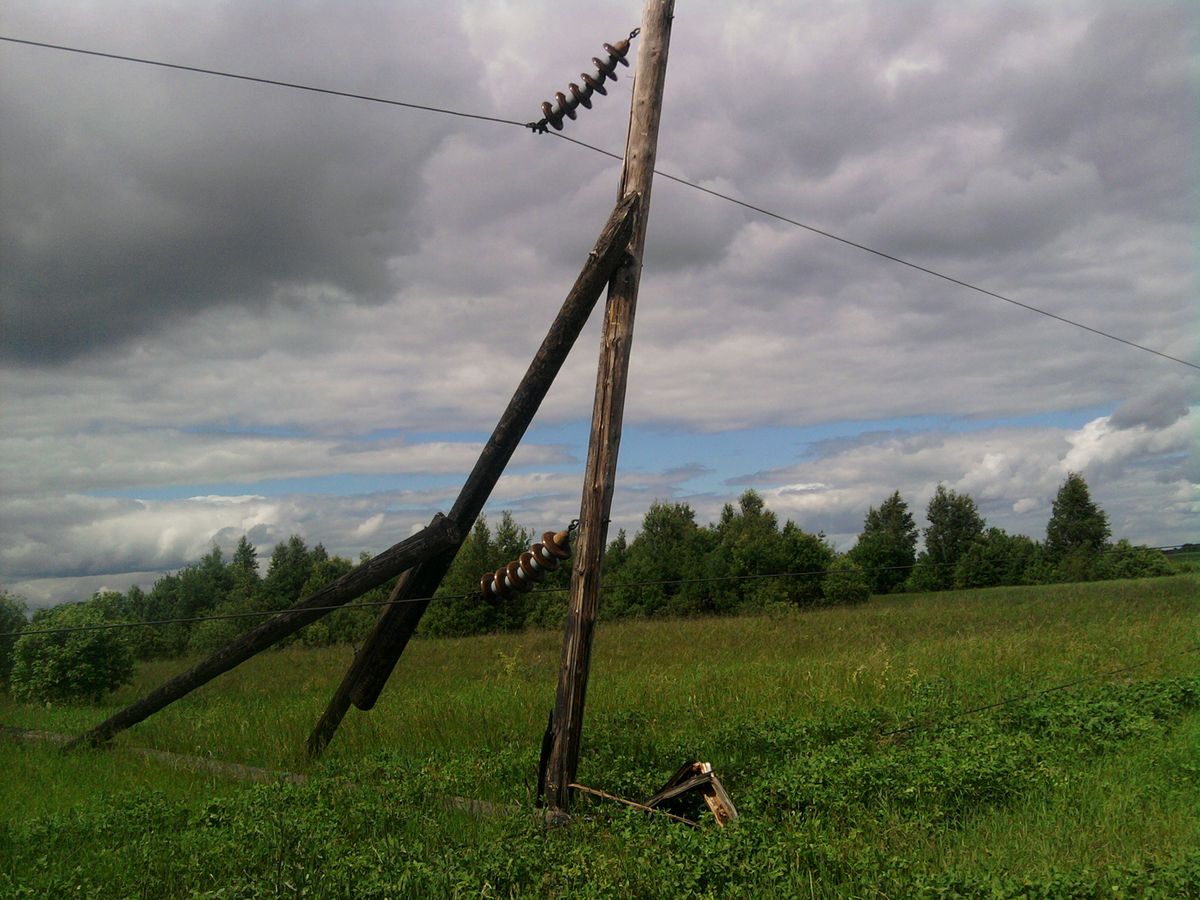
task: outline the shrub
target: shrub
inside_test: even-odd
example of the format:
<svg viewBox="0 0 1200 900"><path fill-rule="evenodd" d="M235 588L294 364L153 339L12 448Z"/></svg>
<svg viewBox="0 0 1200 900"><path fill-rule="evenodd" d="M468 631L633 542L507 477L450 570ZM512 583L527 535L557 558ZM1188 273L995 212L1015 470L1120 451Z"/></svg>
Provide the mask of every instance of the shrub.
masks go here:
<svg viewBox="0 0 1200 900"><path fill-rule="evenodd" d="M14 647L18 638L17 633L27 624L25 603L19 599L0 591L0 636L0 648L0 685L7 684L12 667Z"/></svg>
<svg viewBox="0 0 1200 900"><path fill-rule="evenodd" d="M1102 579L1142 578L1163 576L1174 574L1174 570L1169 560L1161 551L1145 546L1134 546L1126 539L1121 539L1117 544L1109 548L1100 558L1096 566L1097 576Z"/></svg>
<svg viewBox="0 0 1200 900"><path fill-rule="evenodd" d="M11 691L17 698L41 702L85 701L95 702L106 693L128 682L134 671L132 653L115 628L47 633L23 633L16 642L11 677ZM57 608L35 619L36 629L81 629L106 623L102 612L86 605L72 605Z"/></svg>
<svg viewBox="0 0 1200 900"><path fill-rule="evenodd" d="M869 599L871 588L867 575L861 567L847 556L842 555L836 558L830 565L823 583L823 591L826 603L833 604L850 604L864 602Z"/></svg>

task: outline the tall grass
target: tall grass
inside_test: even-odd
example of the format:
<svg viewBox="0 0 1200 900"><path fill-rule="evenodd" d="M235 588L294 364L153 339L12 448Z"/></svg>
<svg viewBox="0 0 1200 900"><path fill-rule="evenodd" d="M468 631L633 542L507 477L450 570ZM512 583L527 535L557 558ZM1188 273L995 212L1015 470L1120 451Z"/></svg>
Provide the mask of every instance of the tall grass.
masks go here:
<svg viewBox="0 0 1200 900"><path fill-rule="evenodd" d="M640 819L599 820L560 839L418 806L429 828L411 836L478 893L476 879L496 878L536 894L579 890L543 841L560 841L582 870L628 891L655 893L653 878L685 878L648 849L662 841L689 841L687 852L723 853L746 868L741 875L715 857L704 863L711 884L768 884L763 873L782 865L779 891L852 892L849 874L894 858L904 885L948 869L981 878L1137 863L1154 867L1199 849L1200 715L1181 700L1167 718L1154 718L1116 690L1124 681L1167 685L1200 672L1200 655L1184 652L1200 643L1200 577L1188 575L1150 580L879 597L864 606L745 617L600 623L593 656L579 780L632 796L648 793L685 759L711 760L746 812L744 824L717 837L685 838ZM119 737L114 751L67 755L42 747L0 747L0 808L11 826L97 803L122 805L125 790L191 806L244 795L253 807L260 791L120 753L129 744L282 769L337 776L363 788L398 777L413 790L527 804L559 666L560 632L533 631L462 639L419 640L411 644L374 711L350 713L324 759L313 764L303 756L304 739L352 657L352 648L294 649L264 653ZM28 706L0 699L0 722L67 733L81 731L194 661L172 660L143 666L134 682L99 708ZM994 712L952 719L964 709L1135 664L1134 672L1043 697L1053 728L1043 733ZM463 841L526 861L505 874L481 874L492 863L464 862ZM877 734L909 723L947 721L948 725L881 740ZM349 821L335 805L323 813L347 840ZM326 788L287 801L325 809ZM538 864L559 872L553 884L536 886ZM197 889L193 877L171 869L182 894ZM376 849L382 837L371 832L361 839Z"/></svg>

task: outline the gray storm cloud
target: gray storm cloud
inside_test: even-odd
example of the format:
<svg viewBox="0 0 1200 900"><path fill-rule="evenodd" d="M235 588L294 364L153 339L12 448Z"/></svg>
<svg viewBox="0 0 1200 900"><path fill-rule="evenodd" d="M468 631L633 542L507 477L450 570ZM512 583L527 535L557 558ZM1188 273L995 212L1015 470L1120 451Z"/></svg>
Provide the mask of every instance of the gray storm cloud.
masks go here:
<svg viewBox="0 0 1200 900"><path fill-rule="evenodd" d="M174 565L248 528L264 542L296 529L346 554L393 539L444 503L520 377L616 197L618 163L577 146L517 128L0 44L0 348L3 533L0 580L100 579ZM1195 358L1196 11L1188 4L680 3L674 29L659 157L660 169L1186 359ZM757 461L753 435L735 458L659 459L656 470L621 472L613 523L633 529L651 499L688 499L704 522L745 487L761 488L782 515L850 541L866 510L899 486L916 506L939 479L978 494L997 523L1037 535L1064 465L1084 465L1120 533L1162 543L1195 531L1195 461L1185 433L1197 381L1178 367L661 179L655 185L625 421L699 435L863 422L860 436L785 464ZM251 2L214 6L144 2L57 6L19 0L5 4L0 32L525 120L608 42L635 26L638 3L607 2L574 8L567 23L555 4ZM573 518L582 447L534 446L495 497L527 522ZM260 500L132 500L139 496L206 497L212 484L252 497L264 481L348 476L411 478L409 488L372 495L297 493ZM592 322L546 401L538 425L587 422L598 336ZM625 77L567 133L618 153L624 142L630 79ZM978 423L967 435L895 432L889 421L944 416Z"/></svg>

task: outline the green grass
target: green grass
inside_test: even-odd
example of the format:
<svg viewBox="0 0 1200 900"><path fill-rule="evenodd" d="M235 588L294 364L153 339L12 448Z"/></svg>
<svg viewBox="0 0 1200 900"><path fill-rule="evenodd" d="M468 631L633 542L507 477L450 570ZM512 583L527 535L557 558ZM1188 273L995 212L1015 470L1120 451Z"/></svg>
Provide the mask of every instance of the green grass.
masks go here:
<svg viewBox="0 0 1200 900"><path fill-rule="evenodd" d="M711 760L744 814L734 828L690 830L590 801L571 829L547 832L526 814L482 820L442 808L445 795L530 804L541 736L553 698L561 635L550 631L413 643L373 712L352 710L323 761L309 764L301 752L305 738L351 658L350 647L265 653L119 737L113 751L64 755L48 747L0 747L0 893L55 894L75 880L99 894L173 896L221 889L231 896L310 890L316 895L730 895L1020 894L1069 895L1200 895L1200 654L1184 654L1200 642L1200 578L1188 575L1160 579L875 598L865 606L761 617L600 623L593 656L580 781L633 798L648 794L685 759ZM79 732L191 663L178 660L147 665L102 708L34 707L0 699L0 723L54 731ZM307 786L246 786L121 753L122 745L144 746L312 774ZM966 708L1133 664L1133 672L887 739L880 733L913 722L937 721ZM45 855L56 844L80 860L80 874Z"/></svg>

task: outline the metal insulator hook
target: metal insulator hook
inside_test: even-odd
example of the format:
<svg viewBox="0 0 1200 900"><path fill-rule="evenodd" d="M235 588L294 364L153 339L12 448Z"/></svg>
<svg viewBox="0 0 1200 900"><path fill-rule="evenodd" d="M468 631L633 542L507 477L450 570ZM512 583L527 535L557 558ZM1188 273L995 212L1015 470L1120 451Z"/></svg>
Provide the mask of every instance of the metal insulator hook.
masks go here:
<svg viewBox="0 0 1200 900"><path fill-rule="evenodd" d="M594 94L606 95L605 80L617 81L616 69L617 65L630 66L627 57L631 42L640 33L640 29L634 29L627 38L614 44L604 43L603 48L607 56L606 60L594 57L592 61L596 69L595 73L581 73L582 87L575 83L568 84L569 96L562 91L554 93L555 103L548 101L541 103L542 119L527 125L536 133L546 133L549 127L562 131L564 118L575 120L577 116L576 110L580 105L589 110L592 106L591 99Z"/></svg>
<svg viewBox="0 0 1200 900"><path fill-rule="evenodd" d="M516 560L512 561L493 572L485 573L480 580L480 590L485 599L513 599L517 594L528 592L549 573L555 571L563 560L570 556L570 536L577 526L574 522L565 530L557 532L548 531L544 533L540 542L535 543Z"/></svg>

